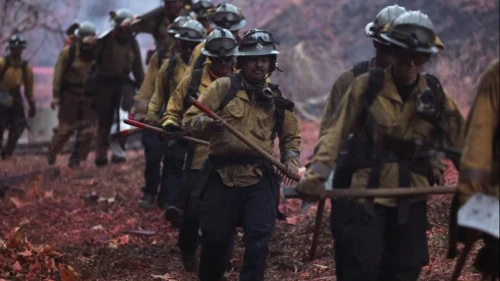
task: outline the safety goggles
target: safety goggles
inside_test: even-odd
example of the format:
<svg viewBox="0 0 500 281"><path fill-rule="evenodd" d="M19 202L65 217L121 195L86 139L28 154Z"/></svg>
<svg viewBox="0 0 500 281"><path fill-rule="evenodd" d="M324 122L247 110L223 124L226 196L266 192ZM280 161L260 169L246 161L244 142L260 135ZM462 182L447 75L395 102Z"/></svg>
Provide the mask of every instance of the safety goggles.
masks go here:
<svg viewBox="0 0 500 281"><path fill-rule="evenodd" d="M429 47L434 46L436 37L435 33L428 29L424 28L420 28L408 25L401 25L395 27L391 32L390 36L411 48L424 47Z"/></svg>
<svg viewBox="0 0 500 281"><path fill-rule="evenodd" d="M195 30L187 28L181 27L177 30L177 33L180 37L194 39L203 39L204 35L199 32Z"/></svg>
<svg viewBox="0 0 500 281"><path fill-rule="evenodd" d="M232 23L236 23L241 21L242 19L243 18L239 15L235 13L229 12L217 12L212 15L212 21L216 22L222 22L224 21Z"/></svg>
<svg viewBox="0 0 500 281"><path fill-rule="evenodd" d="M194 2L193 0L192 9L196 11L196 10L207 9L213 7L213 5L210 1L200 0L201 1Z"/></svg>
<svg viewBox="0 0 500 281"><path fill-rule="evenodd" d="M395 52L395 58L400 61L404 64L406 65L410 65L414 64L416 66L421 66L426 63L429 59L430 58L430 54L426 53L417 52L398 47L396 47Z"/></svg>
<svg viewBox="0 0 500 281"><path fill-rule="evenodd" d="M228 52L236 48L238 46L237 45L236 41L230 38L217 38L215 39L214 39L209 42L207 42L204 48L208 51L212 53L218 53L222 49Z"/></svg>
<svg viewBox="0 0 500 281"><path fill-rule="evenodd" d="M279 44L271 33L264 31L259 30L259 31L252 30L245 33L240 43L242 45L254 45L259 43L263 45Z"/></svg>

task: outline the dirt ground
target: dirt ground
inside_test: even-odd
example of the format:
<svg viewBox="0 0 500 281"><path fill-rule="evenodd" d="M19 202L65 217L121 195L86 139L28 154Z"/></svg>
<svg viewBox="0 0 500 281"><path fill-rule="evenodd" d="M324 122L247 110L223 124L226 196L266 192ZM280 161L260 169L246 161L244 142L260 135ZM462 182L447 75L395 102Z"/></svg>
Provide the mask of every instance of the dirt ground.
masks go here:
<svg viewBox="0 0 500 281"><path fill-rule="evenodd" d="M98 168L93 165L93 156L79 169L66 169L67 156L60 157L57 162L62 174L55 180L43 183L37 178L8 191L0 199L0 274L0 280L61 280L65 281L84 280L106 281L131 280L169 280L186 281L197 280L195 275L184 272L181 263L177 242L177 230L168 224L159 209L147 213L136 206L143 180L144 161L142 151L127 152L127 163ZM314 207L300 214L300 201L290 199L285 206L289 216L287 222L278 222L271 244L266 280L335 280L332 241L327 214L325 215L316 260L309 263L307 258L311 242L315 211ZM437 196L429 200L429 219L432 227L429 232L430 264L423 268L421 280L429 281L450 280L454 262L446 259L447 233L447 215L451 198L447 196ZM11 160L0 162L2 172L0 176L20 174L32 170L48 168L43 156L16 156ZM242 267L243 247L241 239L237 239L237 244L232 262L234 269L229 280L238 280L238 270ZM472 269L470 260L460 280L475 280L479 277ZM447 182L456 182L456 171L447 174Z"/></svg>

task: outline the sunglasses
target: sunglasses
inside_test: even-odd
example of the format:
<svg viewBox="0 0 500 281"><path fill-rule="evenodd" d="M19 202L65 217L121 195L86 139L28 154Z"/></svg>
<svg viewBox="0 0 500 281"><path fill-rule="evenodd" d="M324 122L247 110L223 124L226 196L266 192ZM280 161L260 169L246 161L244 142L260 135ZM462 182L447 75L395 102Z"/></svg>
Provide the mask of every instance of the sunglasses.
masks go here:
<svg viewBox="0 0 500 281"><path fill-rule="evenodd" d="M411 65L412 63L417 66L421 66L426 63L429 59L430 58L430 54L423 53L411 51L404 49L399 49L399 48L395 50L396 59L401 61L405 64L407 65Z"/></svg>

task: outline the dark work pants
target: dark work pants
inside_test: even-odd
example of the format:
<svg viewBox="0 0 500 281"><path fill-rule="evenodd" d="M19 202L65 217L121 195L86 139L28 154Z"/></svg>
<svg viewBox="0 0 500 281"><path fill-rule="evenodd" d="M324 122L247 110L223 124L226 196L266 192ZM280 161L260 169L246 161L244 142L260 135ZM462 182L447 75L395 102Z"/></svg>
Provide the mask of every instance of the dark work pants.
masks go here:
<svg viewBox="0 0 500 281"><path fill-rule="evenodd" d="M334 242L334 249L335 271L337 279L340 281L343 274L344 260L346 255L346 251L342 247L342 230L345 224L347 214L346 209L349 204L349 200L344 198L336 198L331 200L331 204L330 225L333 238Z"/></svg>
<svg viewBox="0 0 500 281"><path fill-rule="evenodd" d="M268 244L273 234L276 217L276 203L271 184L271 179L265 175L259 183L246 187L228 187L224 185L218 173L214 171L209 178L203 197L200 217L202 233L202 242L199 273L200 281L219 281L223 276L225 268L227 253L231 243L231 237L235 235L237 225L241 225L245 233L243 239L245 247L244 264L240 274L240 281L257 281L264 280L266 261L269 251Z"/></svg>
<svg viewBox="0 0 500 281"><path fill-rule="evenodd" d="M169 206L173 206L177 205L178 197L182 182L183 172L183 168L185 149L179 146L177 142L173 142L169 148L166 141L160 136L154 132L144 131L142 135L142 139L145 154L146 162L144 174L145 180L145 187L141 190L145 193L153 195L158 195L158 201L162 203L166 202ZM163 159L163 168L160 167ZM160 192L157 191L160 184Z"/></svg>
<svg viewBox="0 0 500 281"><path fill-rule="evenodd" d="M428 263L428 249L426 232L428 223L426 202L411 203L407 223L398 226L398 208L392 208L376 205L374 215L370 220L366 215L364 205L350 201L346 209L346 220L341 232L341 245L344 256L342 274L340 281L416 281L420 275L421 267Z"/></svg>
<svg viewBox="0 0 500 281"><path fill-rule="evenodd" d="M24 107L19 93L19 96L15 96L12 106L6 107L8 106L0 105L0 147L2 155L8 157L12 155L16 147L18 141L23 132L26 127L27 122L24 113ZM3 147L3 135L5 130L8 130L8 136L6 144Z"/></svg>
<svg viewBox="0 0 500 281"><path fill-rule="evenodd" d="M185 212L181 220L181 223L179 231L178 242L180 250L185 253L192 253L196 251L199 245L200 238L199 236L200 220L199 216L193 216L188 213L190 212ZM185 192L188 194L193 189L197 182L199 176L200 170L190 170L188 171L184 171L184 179L182 189L186 189L181 192ZM227 266L230 266L230 260L232 256L234 248L234 243L235 235L232 235L231 241L227 256ZM181 202L181 206L185 209L185 205L184 202Z"/></svg>

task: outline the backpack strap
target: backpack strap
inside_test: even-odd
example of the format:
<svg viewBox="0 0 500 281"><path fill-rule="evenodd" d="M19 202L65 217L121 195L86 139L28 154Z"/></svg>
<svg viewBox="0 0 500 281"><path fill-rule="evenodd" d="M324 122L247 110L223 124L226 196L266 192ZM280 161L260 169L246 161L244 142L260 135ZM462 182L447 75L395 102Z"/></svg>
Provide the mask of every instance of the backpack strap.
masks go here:
<svg viewBox="0 0 500 281"><path fill-rule="evenodd" d="M378 92L383 88L384 82L385 72L383 69L379 68L374 68L369 71L369 76L368 87L364 95L364 106L365 111L368 110L371 105L376 97ZM362 113L365 114L369 112L367 112Z"/></svg>
<svg viewBox="0 0 500 281"><path fill-rule="evenodd" d="M162 64L163 58L165 57L166 53L166 49L165 47L161 47L157 49L157 58L158 56L157 68L160 69Z"/></svg>
<svg viewBox="0 0 500 281"><path fill-rule="evenodd" d="M200 54L200 55L196 61L194 65L193 69L199 69L203 68L203 65L207 58L207 56L203 54Z"/></svg>
<svg viewBox="0 0 500 281"><path fill-rule="evenodd" d="M67 73L73 64L75 59L76 53L76 42L72 42L70 45L69 50L69 57L68 62L65 69L65 73Z"/></svg>
<svg viewBox="0 0 500 281"><path fill-rule="evenodd" d="M190 86L188 90L188 94L193 97L196 98L198 98L198 92L199 86L201 83L203 69L202 68L200 69L195 69L191 74L191 81Z"/></svg>
<svg viewBox="0 0 500 281"><path fill-rule="evenodd" d="M155 24L153 32L153 34L152 34L154 39L156 40L156 38L157 38L159 34L159 30L162 23L163 17L161 16L157 16L155 20Z"/></svg>
<svg viewBox="0 0 500 281"><path fill-rule="evenodd" d="M167 90L165 94L165 104L166 102L167 104L171 94L170 83L173 79L174 74L177 63L177 57L174 55L173 55L169 58L169 62L166 70L164 74L164 75L169 75L168 76L168 79L165 79L165 76L164 76L164 80L166 83Z"/></svg>
<svg viewBox="0 0 500 281"><path fill-rule="evenodd" d="M368 72L370 61L362 61L354 65L351 71L354 73L354 77L356 78L362 74Z"/></svg>
<svg viewBox="0 0 500 281"><path fill-rule="evenodd" d="M7 57L4 57L5 64L3 69L0 73L0 81L1 83L3 79L5 74L10 66L11 66L11 63L10 56L5 56Z"/></svg>
<svg viewBox="0 0 500 281"><path fill-rule="evenodd" d="M27 79L27 73L28 61L24 60L22 62L21 69L22 67L23 82L26 83Z"/></svg>
<svg viewBox="0 0 500 281"><path fill-rule="evenodd" d="M225 97L219 106L217 110L217 112L219 112L223 110L227 105L236 95L239 90L244 89L241 84L242 83L242 79L239 73L237 73L229 76L231 83L231 85Z"/></svg>

